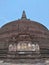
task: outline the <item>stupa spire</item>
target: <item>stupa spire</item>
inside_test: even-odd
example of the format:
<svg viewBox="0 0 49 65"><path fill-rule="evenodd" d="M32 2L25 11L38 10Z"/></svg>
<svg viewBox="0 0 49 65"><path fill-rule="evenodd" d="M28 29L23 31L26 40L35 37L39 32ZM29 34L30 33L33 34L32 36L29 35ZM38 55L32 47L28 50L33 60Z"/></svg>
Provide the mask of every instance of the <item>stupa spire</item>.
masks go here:
<svg viewBox="0 0 49 65"><path fill-rule="evenodd" d="M23 11L21 19L27 19L25 11Z"/></svg>

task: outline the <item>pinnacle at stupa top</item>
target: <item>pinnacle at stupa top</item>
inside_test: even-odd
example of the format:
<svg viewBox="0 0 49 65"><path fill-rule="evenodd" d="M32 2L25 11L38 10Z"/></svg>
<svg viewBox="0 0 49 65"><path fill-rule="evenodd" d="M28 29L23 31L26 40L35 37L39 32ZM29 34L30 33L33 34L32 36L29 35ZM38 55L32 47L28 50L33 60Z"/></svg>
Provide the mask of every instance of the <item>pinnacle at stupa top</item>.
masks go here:
<svg viewBox="0 0 49 65"><path fill-rule="evenodd" d="M23 11L21 19L27 19L25 11Z"/></svg>

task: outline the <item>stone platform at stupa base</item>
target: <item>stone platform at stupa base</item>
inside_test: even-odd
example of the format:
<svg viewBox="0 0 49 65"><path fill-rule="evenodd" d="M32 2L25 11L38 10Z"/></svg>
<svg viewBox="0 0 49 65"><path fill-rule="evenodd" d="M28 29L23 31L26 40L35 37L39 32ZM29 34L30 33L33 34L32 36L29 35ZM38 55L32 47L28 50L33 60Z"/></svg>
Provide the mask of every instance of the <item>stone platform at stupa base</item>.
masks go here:
<svg viewBox="0 0 49 65"><path fill-rule="evenodd" d="M28 62L25 61L25 62L21 62L22 60L21 61L19 60L20 62L19 63L18 62L16 63L16 61L10 61L9 58L8 61L5 62L6 61L0 60L0 65L49 65L49 59L46 60L41 60L41 59L31 60L29 59ZM32 62L32 61L34 61ZM23 60L24 61L24 60Z"/></svg>
<svg viewBox="0 0 49 65"><path fill-rule="evenodd" d="M45 63L44 62L40 62L32 63L20 63L22 62L18 63L10 62L5 62L1 60L0 61L0 65L45 65Z"/></svg>
<svg viewBox="0 0 49 65"><path fill-rule="evenodd" d="M5 59L4 62L11 63L18 63L16 64L23 63L23 64L26 63L27 64L28 63L32 64L35 63L39 63L37 62L42 63L45 61L41 59Z"/></svg>

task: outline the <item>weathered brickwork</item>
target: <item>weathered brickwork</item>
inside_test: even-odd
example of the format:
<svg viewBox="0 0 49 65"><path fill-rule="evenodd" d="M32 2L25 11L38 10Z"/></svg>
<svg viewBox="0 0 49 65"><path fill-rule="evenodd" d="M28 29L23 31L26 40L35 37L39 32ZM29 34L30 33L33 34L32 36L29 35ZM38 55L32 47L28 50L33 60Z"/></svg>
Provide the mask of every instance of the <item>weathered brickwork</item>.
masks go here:
<svg viewBox="0 0 49 65"><path fill-rule="evenodd" d="M10 58L8 57L13 58L34 58L40 56L38 55L42 55L38 58L42 57L43 58L48 58L49 56L49 30L43 25L34 21L32 21L26 18L26 16L24 16L24 13L22 17L20 20L16 20L6 24L5 25L1 27L0 32L0 58L8 58L6 57ZM40 48L40 52L39 53L33 52L32 51L31 56L23 55L24 56L20 55L22 56L18 55L17 51L18 52L17 50L15 53L13 51L12 53L8 51L8 48L10 44L16 44L17 46L18 42L22 41L28 41L33 43L31 44L36 44L37 43L38 44ZM28 53L30 54L29 51ZM10 55L11 54L13 55ZM35 55L35 56L34 57L34 55Z"/></svg>

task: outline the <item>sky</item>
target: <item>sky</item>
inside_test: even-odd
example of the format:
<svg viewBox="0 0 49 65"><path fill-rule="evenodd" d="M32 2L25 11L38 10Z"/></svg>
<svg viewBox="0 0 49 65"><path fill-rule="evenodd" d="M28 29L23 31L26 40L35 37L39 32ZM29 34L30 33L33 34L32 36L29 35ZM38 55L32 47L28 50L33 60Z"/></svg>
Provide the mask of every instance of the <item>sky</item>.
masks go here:
<svg viewBox="0 0 49 65"><path fill-rule="evenodd" d="M48 28L49 30L49 0L0 0L0 27L1 27L5 24L14 20L22 19L21 18L23 10L25 10L27 18L31 20L36 21L42 24Z"/></svg>

